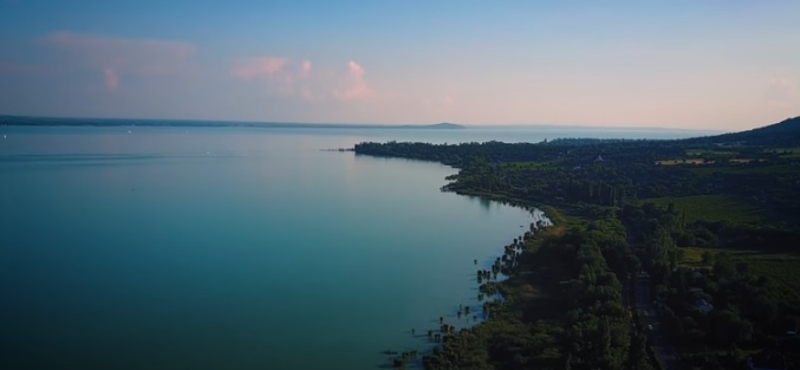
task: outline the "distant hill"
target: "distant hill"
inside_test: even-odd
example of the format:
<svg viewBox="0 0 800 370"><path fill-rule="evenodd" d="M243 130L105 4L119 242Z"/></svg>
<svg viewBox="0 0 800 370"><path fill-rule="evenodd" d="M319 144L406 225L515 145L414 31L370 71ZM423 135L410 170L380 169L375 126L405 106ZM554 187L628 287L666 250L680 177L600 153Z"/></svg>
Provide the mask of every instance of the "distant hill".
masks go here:
<svg viewBox="0 0 800 370"><path fill-rule="evenodd" d="M445 129L463 129L466 127L457 124L445 122L441 123L435 124L429 125L428 128Z"/></svg>
<svg viewBox="0 0 800 370"><path fill-rule="evenodd" d="M796 146L800 145L800 116L796 117L790 118L778 123L762 127L740 132L711 136L688 139L684 140L685 142L708 143L738 143L754 145Z"/></svg>
<svg viewBox="0 0 800 370"><path fill-rule="evenodd" d="M442 123L427 125L400 125L366 124L320 123L299 123L228 121L152 119L122 119L88 118L37 117L4 115L0 115L0 125L27 126L134 126L157 127L161 126L168 127L243 127L266 128L303 128L336 129L348 128L355 129L463 129L463 126L451 123Z"/></svg>
<svg viewBox="0 0 800 370"><path fill-rule="evenodd" d="M401 126L404 128L413 128L436 129L464 129L464 126L452 123L443 122L443 123L432 124L428 125L407 125Z"/></svg>

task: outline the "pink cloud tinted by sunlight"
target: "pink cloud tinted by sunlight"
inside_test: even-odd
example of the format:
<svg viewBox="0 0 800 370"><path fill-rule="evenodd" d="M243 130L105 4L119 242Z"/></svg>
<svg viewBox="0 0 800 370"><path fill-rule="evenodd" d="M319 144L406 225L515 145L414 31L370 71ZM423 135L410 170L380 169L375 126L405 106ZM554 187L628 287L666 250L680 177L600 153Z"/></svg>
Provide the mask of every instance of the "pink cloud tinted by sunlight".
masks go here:
<svg viewBox="0 0 800 370"><path fill-rule="evenodd" d="M272 94L287 97L295 97L309 102L324 101L331 99L342 101L349 101L362 100L370 97L374 94L364 77L365 72L363 67L354 61L349 61L346 70L328 70L321 73L313 73L313 63L309 60L303 60L298 63L287 57L261 56L242 59L235 64L230 73L237 79L248 81L260 80L266 90Z"/></svg>
<svg viewBox="0 0 800 370"><path fill-rule="evenodd" d="M307 77L311 74L312 68L312 64L310 61L306 60L305 59L302 63L302 73L303 77Z"/></svg>
<svg viewBox="0 0 800 370"><path fill-rule="evenodd" d="M363 77L364 71L362 67L360 65L353 61L349 61L348 64L349 73L354 76L361 78Z"/></svg>
<svg viewBox="0 0 800 370"><path fill-rule="evenodd" d="M336 96L344 100L353 100L369 98L372 94L372 92L364 79L364 70L360 65L353 61L349 61L348 66L348 74L343 78L344 89L340 92L336 90Z"/></svg>
<svg viewBox="0 0 800 370"><path fill-rule="evenodd" d="M105 85L108 91L116 91L119 86L119 77L116 72L113 68L106 68L104 71L105 81Z"/></svg>
<svg viewBox="0 0 800 370"><path fill-rule="evenodd" d="M261 77L273 77L277 74L282 71L289 61L289 58L283 57L277 57L266 56L262 57L253 57L242 60L233 68L232 73L236 77L244 79L251 79Z"/></svg>
<svg viewBox="0 0 800 370"><path fill-rule="evenodd" d="M728 2L677 0L666 2L613 2L609 4L586 0L564 2L475 2L458 8L458 17L448 16L453 4L438 2L416 3L412 8L401 2L362 2L327 6L303 1L230 4L177 0L166 8L116 0L73 2L19 0L0 9L0 25L6 30L0 38L0 114L219 119L265 121L379 123L413 123L450 122L485 125L567 124L597 126L703 128L725 130L746 129L800 115L800 34L796 14L800 14L800 1Z"/></svg>

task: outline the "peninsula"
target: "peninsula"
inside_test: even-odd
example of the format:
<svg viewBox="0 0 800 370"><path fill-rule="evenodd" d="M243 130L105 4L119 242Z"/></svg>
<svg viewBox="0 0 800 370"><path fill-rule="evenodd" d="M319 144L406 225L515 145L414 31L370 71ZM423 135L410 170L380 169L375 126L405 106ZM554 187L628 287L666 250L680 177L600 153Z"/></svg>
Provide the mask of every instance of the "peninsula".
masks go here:
<svg viewBox="0 0 800 370"><path fill-rule="evenodd" d="M472 328L453 333L446 332L423 362L426 369L728 369L777 363L785 369L800 366L800 274L800 193L800 117L762 128L739 133L684 140L610 140L562 139L535 144L509 144L496 142L437 145L418 143L361 143L354 147L355 154L438 161L459 169L443 190L545 209L554 226L532 230L506 249L501 269L510 275L504 282L484 282L480 291L499 291L505 299L483 305L487 320Z"/></svg>

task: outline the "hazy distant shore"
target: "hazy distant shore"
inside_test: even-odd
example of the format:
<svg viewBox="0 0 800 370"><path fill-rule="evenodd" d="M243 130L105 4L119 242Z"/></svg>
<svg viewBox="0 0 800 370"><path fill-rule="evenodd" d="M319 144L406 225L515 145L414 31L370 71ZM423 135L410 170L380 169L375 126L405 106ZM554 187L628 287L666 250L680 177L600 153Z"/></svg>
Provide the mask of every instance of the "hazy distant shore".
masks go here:
<svg viewBox="0 0 800 370"><path fill-rule="evenodd" d="M91 126L106 127L129 126L160 127L242 127L265 128L288 128L341 129L345 128L356 129L464 129L465 127L461 125L450 123L424 124L415 125L407 124L357 124L335 123L299 123L277 122L233 121L189 120L157 119L120 119L86 118L35 117L19 116L0 116L0 125L25 126Z"/></svg>

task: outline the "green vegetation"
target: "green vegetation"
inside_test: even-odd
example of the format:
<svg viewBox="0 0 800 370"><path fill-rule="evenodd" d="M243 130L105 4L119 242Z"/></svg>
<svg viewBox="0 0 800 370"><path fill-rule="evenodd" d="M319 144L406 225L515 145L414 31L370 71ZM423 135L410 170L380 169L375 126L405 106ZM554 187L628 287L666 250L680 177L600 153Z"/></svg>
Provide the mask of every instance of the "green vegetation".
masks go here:
<svg viewBox="0 0 800 370"><path fill-rule="evenodd" d="M794 254L772 253L754 250L736 250L711 248L688 247L683 249L685 252L680 266L691 268L713 268L713 262L718 255L726 255L735 264L745 263L749 272L758 276L763 276L769 278L774 286L772 299L777 303L789 305L800 301L800 255Z"/></svg>
<svg viewBox="0 0 800 370"><path fill-rule="evenodd" d="M762 174L766 175L787 174L796 173L798 170L796 165L788 164L781 164L773 165L756 163L751 166L739 165L723 166L701 167L692 169L693 172L699 175L711 176L714 175L757 175Z"/></svg>
<svg viewBox="0 0 800 370"><path fill-rule="evenodd" d="M762 221L761 210L752 205L732 198L726 195L718 194L711 195L699 195L680 197L670 197L650 198L641 200L641 203L647 202L651 202L660 207L668 207L671 203L675 209L684 214L686 222L694 222L699 220L714 221L726 221L734 223L750 223Z"/></svg>
<svg viewBox="0 0 800 370"><path fill-rule="evenodd" d="M614 260L610 263L605 255L626 244L623 226L613 218L574 225L562 224L545 232L528 234L523 243L524 254L520 255L515 274L501 285L506 302L487 306L490 318L482 324L458 334L444 337L444 345L425 358L424 363L428 369L477 369L481 368L518 369L524 366L535 368L626 368L631 362L647 364L643 346L637 357L630 357L631 329L628 312L623 304L622 287L613 268L623 272L631 265Z"/></svg>
<svg viewBox="0 0 800 370"><path fill-rule="evenodd" d="M510 275L506 282L488 281L481 287L481 294L499 291L504 299L484 303L481 313L487 319L476 327L457 332L442 330L441 343L422 360L426 369L643 369L673 367L692 369L744 368L747 356L780 358L791 366L800 366L800 338L790 334L800 329L800 218L800 163L786 149L800 141L800 117L776 125L741 133L678 141L585 140L557 140L538 144L470 143L455 145L435 145L420 143L360 143L354 149L357 155L390 156L442 162L460 169L444 190L544 208L556 225L544 228L534 227L507 249L492 269ZM478 272L479 279L491 280L489 271Z"/></svg>
<svg viewBox="0 0 800 370"><path fill-rule="evenodd" d="M765 149L765 153L769 153L776 154L782 158L800 158L800 148L796 147L792 147L788 148L773 148Z"/></svg>
<svg viewBox="0 0 800 370"><path fill-rule="evenodd" d="M718 148L711 148L705 148L699 149L701 148L687 149L686 151L686 155L691 156L700 156L709 157L719 156L732 157L737 153L734 151Z"/></svg>

